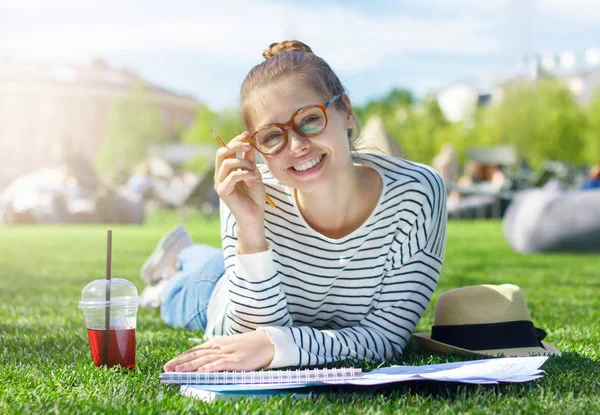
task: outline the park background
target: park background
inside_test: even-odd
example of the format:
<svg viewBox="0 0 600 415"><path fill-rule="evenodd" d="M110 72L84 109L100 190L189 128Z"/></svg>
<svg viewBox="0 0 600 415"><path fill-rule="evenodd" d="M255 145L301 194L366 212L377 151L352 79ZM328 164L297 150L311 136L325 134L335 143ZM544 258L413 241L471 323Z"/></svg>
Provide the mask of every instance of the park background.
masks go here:
<svg viewBox="0 0 600 415"><path fill-rule="evenodd" d="M198 242L220 246L217 216L210 202L210 169L217 146L209 132L214 128L227 140L242 131L237 116L238 89L248 69L262 61L261 52L272 42L294 38L306 42L341 75L364 131L374 131L381 141L410 160L430 164L446 143L452 143L462 168L472 148L510 147L517 156L512 173L525 166L531 178L555 161L574 173L566 185L574 186L600 158L600 6L594 1L428 1L415 5L381 1L305 1L141 2L12 1L0 0L0 194L15 178L36 171L61 168L66 139L72 153L92 164L107 187L125 186L142 165L154 173L169 196L147 200L143 221L134 225L103 223L0 226L0 413L208 412L371 413L423 412L448 413L592 413L600 411L600 317L599 256L591 254L549 254L521 255L512 251L503 237L501 220L453 221L449 224L446 258L438 289L417 330L428 331L433 323L433 305L440 292L467 285L513 283L522 287L535 323L548 332L547 340L563 351L563 357L549 359L544 379L528 384L499 387L427 386L410 385L378 396L326 396L310 402L276 398L265 403L221 403L205 406L157 383L162 363L189 346L188 338L201 335L167 327L155 309L138 311L137 372L130 374L92 366L82 312L76 308L82 288L91 280L104 277L106 229L114 229L113 275L129 279L142 291L139 269L161 236L182 222ZM401 364L426 364L457 359L420 352L412 341ZM176 192L189 177L198 197Z"/></svg>

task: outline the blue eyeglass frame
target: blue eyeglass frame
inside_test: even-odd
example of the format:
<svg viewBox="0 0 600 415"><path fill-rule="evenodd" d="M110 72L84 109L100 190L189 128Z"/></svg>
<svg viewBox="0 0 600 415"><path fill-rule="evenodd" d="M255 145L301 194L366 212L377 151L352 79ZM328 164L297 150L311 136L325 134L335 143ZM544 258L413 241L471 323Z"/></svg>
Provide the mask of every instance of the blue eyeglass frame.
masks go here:
<svg viewBox="0 0 600 415"><path fill-rule="evenodd" d="M343 93L335 95L321 104L317 104L302 108L295 113L293 115L288 123L284 124L272 124L264 126L259 129L249 138L248 142L261 154L272 156L281 152L287 146L288 140L287 128L291 127L299 134L304 137L313 137L322 133L328 125L328 120L327 111L328 107L343 96ZM311 134L306 133L297 128L296 127L294 121L296 117L307 110L318 107L316 108L321 108L325 116L325 124L319 132ZM255 144L254 137L260 132L271 127L277 127L283 131L283 137L284 141L282 146L277 151L270 153L262 152Z"/></svg>

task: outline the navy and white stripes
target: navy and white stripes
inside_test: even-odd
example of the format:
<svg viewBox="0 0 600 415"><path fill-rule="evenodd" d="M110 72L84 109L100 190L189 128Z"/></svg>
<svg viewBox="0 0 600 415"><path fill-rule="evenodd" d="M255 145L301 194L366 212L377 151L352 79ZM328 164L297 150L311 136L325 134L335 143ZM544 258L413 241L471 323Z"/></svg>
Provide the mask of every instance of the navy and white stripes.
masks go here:
<svg viewBox="0 0 600 415"><path fill-rule="evenodd" d="M436 286L444 255L446 219L446 194L442 180L431 168L399 159L379 155L361 154L356 162L376 169L382 177L384 185L381 197L373 213L361 227L341 239L326 238L309 227L300 214L291 191L276 180L264 166L260 166L267 192L277 204L276 209L266 205L265 228L270 250L258 254L236 255L235 219L223 203L221 207L221 225L226 274L218 283L209 303L207 338L245 332L256 329L265 330L275 347L275 358L269 367L277 367L322 364L343 359L391 360L401 354L415 326L428 304Z"/></svg>

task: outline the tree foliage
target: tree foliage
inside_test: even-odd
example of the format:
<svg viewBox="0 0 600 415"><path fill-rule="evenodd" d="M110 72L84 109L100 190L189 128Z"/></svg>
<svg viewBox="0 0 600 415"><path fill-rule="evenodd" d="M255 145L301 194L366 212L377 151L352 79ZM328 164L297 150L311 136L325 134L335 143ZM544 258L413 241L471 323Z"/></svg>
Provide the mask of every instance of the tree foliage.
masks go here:
<svg viewBox="0 0 600 415"><path fill-rule="evenodd" d="M232 110L224 110L220 112L215 112L205 105L200 105L197 111L195 120L188 130L183 133L182 141L187 143L202 144L214 146L218 149L218 144L212 136L211 130L214 130L227 142L244 131L239 121L238 114Z"/></svg>
<svg viewBox="0 0 600 415"><path fill-rule="evenodd" d="M116 100L110 105L107 133L96 159L96 164L99 170L107 177L113 179L121 174L128 174L138 163L146 158L149 145L166 141L161 124L160 111L158 106L151 98L147 90L141 84L128 96Z"/></svg>
<svg viewBox="0 0 600 415"><path fill-rule="evenodd" d="M396 131L392 134L400 140L403 151L412 159L431 161L432 157L440 148L439 138L449 123L444 117L439 106L435 100L431 99L426 99L413 108L407 115L405 120L400 123L396 122Z"/></svg>
<svg viewBox="0 0 600 415"><path fill-rule="evenodd" d="M242 132L242 127L236 112L232 110L224 110L220 112L215 112L205 105L201 105L197 110L195 120L188 130L182 135L182 141L186 143L201 144L213 147L215 152L219 147L219 145L212 135L211 130L216 131L226 143ZM204 154L200 154L188 161L184 167L185 171L191 171L200 174L205 173L213 164L213 160Z"/></svg>
<svg viewBox="0 0 600 415"><path fill-rule="evenodd" d="M365 121L371 114L378 114L384 119L394 118L399 109L407 108L415 101L412 94L409 90L396 88L380 99L372 100L367 103L364 107L355 107L356 114L359 119Z"/></svg>
<svg viewBox="0 0 600 415"><path fill-rule="evenodd" d="M592 164L600 163L600 87L594 91L593 96L586 110L586 114L588 121L588 127L586 135L585 153L584 157L587 163Z"/></svg>
<svg viewBox="0 0 600 415"><path fill-rule="evenodd" d="M547 78L534 82L515 82L502 88L500 101L486 106L477 108L470 119L456 123L448 122L434 99L428 98L420 102L415 102L409 94L400 94L397 89L378 101L372 101L356 112L364 123L370 116L376 114L381 116L389 133L397 139L407 158L419 162L430 163L444 143L452 143L463 160L469 147L512 145L520 155L535 167L548 160L561 160L577 165L596 162L600 159L600 90L587 107L582 107L567 88L558 80ZM411 97L407 100L400 97Z"/></svg>
<svg viewBox="0 0 600 415"><path fill-rule="evenodd" d="M548 160L560 160L580 165L584 160L584 140L586 124L585 112L568 89L554 79L544 79L534 83L530 82L522 82L506 87L503 91L503 97L500 104L484 109L475 127L476 137L493 144L510 144L534 166Z"/></svg>

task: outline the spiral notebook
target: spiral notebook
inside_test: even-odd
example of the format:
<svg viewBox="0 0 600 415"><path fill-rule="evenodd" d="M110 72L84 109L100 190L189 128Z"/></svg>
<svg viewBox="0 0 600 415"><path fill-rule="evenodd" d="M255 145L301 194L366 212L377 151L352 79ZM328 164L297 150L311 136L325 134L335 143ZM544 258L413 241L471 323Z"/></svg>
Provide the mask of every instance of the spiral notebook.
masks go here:
<svg viewBox="0 0 600 415"><path fill-rule="evenodd" d="M180 393L206 401L220 399L235 399L241 397L268 397L280 394L287 394L304 397L327 390L328 387L361 387L369 392L373 386L410 381L425 381L458 382L468 384L486 384L490 385L506 382L516 383L533 381L542 377L544 372L540 368L548 358L544 356L529 357L499 358L418 366L390 366L363 373L360 369L351 367L345 368L285 370L270 370L246 372L165 372L160 375L160 382L167 384L181 384Z"/></svg>
<svg viewBox="0 0 600 415"><path fill-rule="evenodd" d="M289 384L294 385L330 381L346 381L359 379L362 375L361 369L350 367L344 368L305 369L289 370L244 371L230 372L165 372L160 375L160 381L165 384L206 385L264 385L275 384L282 385Z"/></svg>

